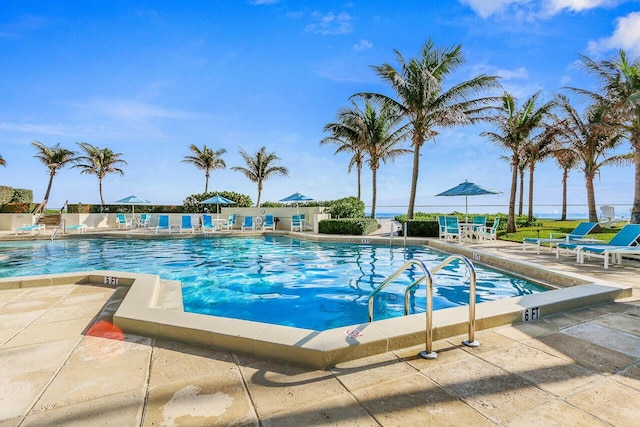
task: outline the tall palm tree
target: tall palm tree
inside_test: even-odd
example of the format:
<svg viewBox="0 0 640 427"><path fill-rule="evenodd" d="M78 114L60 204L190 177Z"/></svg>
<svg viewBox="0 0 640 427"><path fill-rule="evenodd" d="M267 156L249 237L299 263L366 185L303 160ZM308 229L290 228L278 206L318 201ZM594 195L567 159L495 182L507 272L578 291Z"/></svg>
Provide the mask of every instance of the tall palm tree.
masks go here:
<svg viewBox="0 0 640 427"><path fill-rule="evenodd" d="M537 163L544 160L553 154L553 136L554 132L552 126L543 125L546 126L538 133L527 140L524 146L524 150L526 154L526 166L529 171L529 183L528 206L528 220L533 221L533 205L534 183L534 174Z"/></svg>
<svg viewBox="0 0 640 427"><path fill-rule="evenodd" d="M337 116L337 121L324 126L323 131L331 134L320 141L320 146L331 143L339 145L334 154L334 155L342 152L353 153L348 166L349 173L355 165L357 176L357 200L361 201L361 182L362 168L364 160L364 136L362 130L357 124L352 121L351 109L343 108L338 111ZM352 101L353 108L357 108L357 104Z"/></svg>
<svg viewBox="0 0 640 427"><path fill-rule="evenodd" d="M85 142L82 142L77 144L85 154L77 157L73 168L80 168L82 173L96 175L99 181L99 190L101 205L104 205L103 190L103 178L109 173L117 173L124 176L124 171L117 165L124 165L128 164L125 160L121 159L122 153L114 153L111 149L107 148L102 149Z"/></svg>
<svg viewBox="0 0 640 427"><path fill-rule="evenodd" d="M6 166L6 162L4 158L3 159L2 155L0 155L0 166Z"/></svg>
<svg viewBox="0 0 640 427"><path fill-rule="evenodd" d="M556 141L552 150L552 154L558 164L562 169L562 198L561 221L565 221L567 218L567 184L570 170L576 167L578 158L574 151L570 149L565 145L560 142Z"/></svg>
<svg viewBox="0 0 640 427"><path fill-rule="evenodd" d="M220 149L216 151L213 150L204 145L202 149L193 144L188 148L195 154L193 155L185 156L185 158L182 162L190 163L194 165L198 168L205 171L205 187L204 194L208 193L208 184L210 176L210 172L213 170L226 168L226 164L221 156L226 153L226 149Z"/></svg>
<svg viewBox="0 0 640 427"><path fill-rule="evenodd" d="M258 184L258 195L256 207L260 207L260 201L263 188L263 181L274 175L279 175L288 176L288 170L286 167L272 165L280 158L274 153L267 153L264 146L252 156L241 149L240 152L246 163L247 167L234 166L230 169L243 173L249 180Z"/></svg>
<svg viewBox="0 0 640 427"><path fill-rule="evenodd" d="M46 207L52 186L52 182L54 177L58 171L68 165L72 164L75 160L75 152L61 147L59 143L51 147L48 147L37 141L31 142L38 152L34 157L41 161L49 171L49 181L42 205L43 211Z"/></svg>
<svg viewBox="0 0 640 427"><path fill-rule="evenodd" d="M634 198L631 216L631 223L640 223L640 58L629 60L624 50L619 50L619 57L613 60L595 61L585 56L581 56L584 68L598 79L600 84L600 92L592 92L580 89L571 88L576 91L590 96L598 102L605 98L612 107L612 117L618 118L617 123L627 132L633 151L633 162L635 166L634 193Z"/></svg>
<svg viewBox="0 0 640 427"><path fill-rule="evenodd" d="M407 60L395 49L397 60L400 65L399 70L386 63L379 66L372 66L378 76L388 83L395 92L397 100L382 94L372 93L360 93L353 96L370 97L396 108L410 124L412 145L414 155L410 196L407 217L413 218L420 162L421 148L426 140L433 139L438 135L437 128L466 125L482 119L484 108L496 98L475 98L476 94L484 89L497 86L497 76L479 75L469 80L458 83L445 90L445 85L453 72L464 62L461 45L445 49L437 49L430 38L422 47L420 54L417 58Z"/></svg>
<svg viewBox="0 0 640 427"><path fill-rule="evenodd" d="M625 135L624 130L617 126L611 115L611 106L604 100L587 107L583 118L574 108L567 97L559 95L558 99L564 118L560 123L561 129L561 139L576 156L584 175L587 194L589 221L598 221L597 214L593 181L603 166L612 165L623 165L631 162L632 154L627 154L608 156L609 152L619 147L623 142Z"/></svg>
<svg viewBox="0 0 640 427"><path fill-rule="evenodd" d="M507 223L507 232L511 233L516 231L515 214L515 207L519 168L521 164L524 146L529 139L531 134L541 125L543 119L549 112L553 106L553 102L548 102L539 107L535 106L541 93L537 92L525 101L519 110L515 99L509 92L502 95L502 105L490 119L498 127L498 132L485 131L481 134L510 152L511 169L512 173L508 216Z"/></svg>

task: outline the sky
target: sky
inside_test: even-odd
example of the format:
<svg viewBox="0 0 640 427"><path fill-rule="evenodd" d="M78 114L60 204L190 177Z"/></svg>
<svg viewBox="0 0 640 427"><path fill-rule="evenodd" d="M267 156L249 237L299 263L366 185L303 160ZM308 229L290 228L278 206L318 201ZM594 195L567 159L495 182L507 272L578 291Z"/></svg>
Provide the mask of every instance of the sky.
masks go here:
<svg viewBox="0 0 640 427"><path fill-rule="evenodd" d="M593 80L580 66L580 54L598 60L612 58L623 48L632 57L640 57L640 0L411 0L397 1L377 0L329 1L257 0L172 2L168 1L54 1L0 0L0 153L7 165L0 169L0 185L33 190L36 203L44 198L49 172L35 156L34 141L78 151L78 141L113 150L126 160L125 175L108 174L103 181L106 204L133 194L157 204L181 204L188 195L204 192L205 172L183 161L191 144L228 151L223 157L228 168L211 172L209 191L237 191L257 200L257 185L230 167L246 166L238 150L254 153L264 146L280 158L278 165L289 168L289 177L275 176L265 181L261 201L277 201L296 191L320 201L357 195L356 172L348 173L349 154L334 154L336 145L319 146L325 124L335 121L338 109L349 106L351 96L362 91L395 95L371 67L387 63L397 67L395 49L406 58L414 57L429 38L441 49L461 44L465 62L450 77L449 86L483 73L500 76L503 88L522 101L539 90L547 100L568 86L595 89ZM488 124L438 130L438 136L423 146L415 211L464 211L464 198L434 197L439 193L466 180L502 192L498 195L469 198L470 212L507 211L510 185L510 164L500 157L509 154L479 135ZM378 173L378 212L406 212L410 191L412 155L382 165ZM100 203L97 177L66 167L54 177L49 207L61 207L63 203ZM633 166L604 168L595 183L597 204L615 204L618 215L627 213L633 201ZM561 171L552 159L535 168L534 202L535 212L558 212L561 204ZM569 212L586 212L586 193L582 171L572 170L569 181ZM365 167L362 178L362 200L370 206L372 194L371 172ZM626 142L618 152L631 151Z"/></svg>

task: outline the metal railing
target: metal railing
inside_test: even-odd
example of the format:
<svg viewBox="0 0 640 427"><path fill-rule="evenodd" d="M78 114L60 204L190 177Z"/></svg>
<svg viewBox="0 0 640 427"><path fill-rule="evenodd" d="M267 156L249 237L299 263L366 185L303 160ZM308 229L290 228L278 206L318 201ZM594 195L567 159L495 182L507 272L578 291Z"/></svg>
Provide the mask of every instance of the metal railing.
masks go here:
<svg viewBox="0 0 640 427"><path fill-rule="evenodd" d="M411 290L426 281L427 286L426 305L426 312L425 351L420 353L421 357L428 359L433 359L437 358L437 354L433 350L432 346L433 330L433 275L452 262L457 260L463 262L467 268L469 275L470 288L468 334L468 339L464 341L464 344L471 347L475 347L479 346L479 342L475 341L475 311L476 289L476 273L472 263L465 257L461 255L451 255L438 265L430 270L421 260L409 260L371 292L368 301L368 310L369 322L373 321L373 306L374 298L379 292L396 279L405 271L413 266L418 266L424 274L424 276L416 280L406 287L404 294L404 316L408 315L408 311L410 295Z"/></svg>

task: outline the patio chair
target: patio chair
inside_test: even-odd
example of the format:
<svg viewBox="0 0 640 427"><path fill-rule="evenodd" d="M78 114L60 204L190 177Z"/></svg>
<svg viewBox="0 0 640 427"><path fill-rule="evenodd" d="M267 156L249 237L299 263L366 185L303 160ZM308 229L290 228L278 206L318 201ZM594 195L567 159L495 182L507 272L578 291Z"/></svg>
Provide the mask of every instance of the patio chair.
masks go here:
<svg viewBox="0 0 640 427"><path fill-rule="evenodd" d="M163 230L167 230L170 234L171 232L171 227L169 223L169 215L158 215L158 224L155 229L156 234L158 234L158 231Z"/></svg>
<svg viewBox="0 0 640 427"><path fill-rule="evenodd" d="M638 240L640 237L640 224L627 224L606 244L580 244L558 243L557 254L562 250L576 254L576 261L580 264L584 263L584 259L594 257L603 258L604 262L604 268L607 269L612 258L615 263L621 263L623 254L636 255L640 254L640 246L638 246Z"/></svg>
<svg viewBox="0 0 640 427"><path fill-rule="evenodd" d="M202 219L202 223L201 230L203 233L210 232L214 232L216 231L216 227L213 222L212 216L208 214L203 214Z"/></svg>
<svg viewBox="0 0 640 427"><path fill-rule="evenodd" d="M253 218L252 216L246 216L245 218L244 216L244 221L242 225L241 226L241 230L244 231L249 230L253 231L255 228Z"/></svg>
<svg viewBox="0 0 640 427"><path fill-rule="evenodd" d="M601 215L600 224L602 227L609 228L618 223L627 224L629 223L629 219L625 219L621 218L616 220L615 214L615 210L614 206L608 205L602 205L600 208L602 216Z"/></svg>
<svg viewBox="0 0 640 427"><path fill-rule="evenodd" d="M440 240L445 238L446 230L446 221L445 216L442 216L442 215L437 217L439 228L439 236Z"/></svg>
<svg viewBox="0 0 640 427"><path fill-rule="evenodd" d="M43 224L25 224L21 227L16 228L16 235L29 232L32 235L38 234L42 231L43 233L45 230L45 225Z"/></svg>
<svg viewBox="0 0 640 427"><path fill-rule="evenodd" d="M232 214L230 214L226 222L222 225L224 229L229 230L233 229L233 228L236 223L236 214L234 213Z"/></svg>
<svg viewBox="0 0 640 427"><path fill-rule="evenodd" d="M486 227L486 216L474 216L472 222L473 226L472 230L474 233Z"/></svg>
<svg viewBox="0 0 640 427"><path fill-rule="evenodd" d="M275 229L274 216L271 214L266 214L265 217L263 225L263 230L265 231L270 228L273 232Z"/></svg>
<svg viewBox="0 0 640 427"><path fill-rule="evenodd" d="M447 216L445 219L446 228L445 229L445 240L452 240L457 239L459 242L461 237L460 228L458 222L458 218L455 216Z"/></svg>
<svg viewBox="0 0 640 427"><path fill-rule="evenodd" d="M182 234L183 230L189 230L193 234L199 226L199 224L194 224L192 215L182 215L181 220L181 222L179 230L180 234Z"/></svg>
<svg viewBox="0 0 640 427"><path fill-rule="evenodd" d="M291 231L296 231L296 229L301 232L303 231L303 224L300 215L294 215L292 216L291 225Z"/></svg>
<svg viewBox="0 0 640 427"><path fill-rule="evenodd" d="M147 213L142 213L138 219L137 220L137 226L143 228L151 227L150 226L151 215Z"/></svg>
<svg viewBox="0 0 640 427"><path fill-rule="evenodd" d="M586 237L589 234L595 229L598 224L597 222L582 222L575 229L568 234L561 237L553 237L553 233L550 233L549 238L523 238L523 251L526 251L527 245L535 245L537 249L537 253L540 253L541 244L548 243L551 251L553 251L554 246L562 242L567 243L594 243L603 242L596 239L590 239Z"/></svg>
<svg viewBox="0 0 640 427"><path fill-rule="evenodd" d="M122 227L125 228L132 228L132 221L131 219L127 219L124 213L120 214L116 214L116 224L118 229Z"/></svg>
<svg viewBox="0 0 640 427"><path fill-rule="evenodd" d="M497 241L497 231L499 226L500 218L496 216L494 220L493 225L489 227L484 226L475 232L478 239L481 240L488 240L491 242Z"/></svg>

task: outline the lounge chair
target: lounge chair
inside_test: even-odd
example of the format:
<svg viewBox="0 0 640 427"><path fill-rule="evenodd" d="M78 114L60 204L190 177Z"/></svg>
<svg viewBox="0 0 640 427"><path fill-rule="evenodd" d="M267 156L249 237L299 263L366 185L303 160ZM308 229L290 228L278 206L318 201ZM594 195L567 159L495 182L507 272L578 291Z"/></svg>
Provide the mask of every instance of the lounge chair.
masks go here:
<svg viewBox="0 0 640 427"><path fill-rule="evenodd" d="M189 230L193 234L199 226L199 224L194 224L193 221L192 215L182 215L181 220L181 224L179 230L180 234L182 234L183 230Z"/></svg>
<svg viewBox="0 0 640 427"><path fill-rule="evenodd" d="M212 217L212 216L207 214L203 214L202 219L202 223L201 230L203 233L210 232L214 232L216 231L216 227L213 222Z"/></svg>
<svg viewBox="0 0 640 427"><path fill-rule="evenodd" d="M600 222L601 227L609 228L616 224L628 224L630 219L622 219L624 218L616 219L615 216L615 210L614 206L606 205L602 205L600 208L602 216Z"/></svg>
<svg viewBox="0 0 640 427"><path fill-rule="evenodd" d="M132 228L132 220L126 218L125 214L116 214L116 224L118 229L122 227L127 228Z"/></svg>
<svg viewBox="0 0 640 427"><path fill-rule="evenodd" d="M69 232L73 231L77 231L78 234L86 232L86 231L88 227L84 224L75 224L77 225L73 225L65 227L66 231L70 231Z"/></svg>
<svg viewBox="0 0 640 427"><path fill-rule="evenodd" d="M446 240L452 240L456 239L460 241L461 234L457 216L447 216L445 219L445 224L446 224L444 236Z"/></svg>
<svg viewBox="0 0 640 427"><path fill-rule="evenodd" d="M242 231L251 230L255 230L253 218L252 216L247 216L245 217L244 218L244 223L242 224L241 229Z"/></svg>
<svg viewBox="0 0 640 427"><path fill-rule="evenodd" d="M549 238L523 238L523 251L526 251L527 245L536 245L538 254L540 253L541 243L548 243L551 251L553 251L554 246L560 243L595 243L602 242L595 239L588 239L586 236L594 230L598 224L597 222L582 222L575 229L568 234L562 237L553 238L553 233L550 233Z"/></svg>
<svg viewBox="0 0 640 427"><path fill-rule="evenodd" d="M151 227L150 226L151 215L147 213L144 213L140 215L140 216L137 220L137 226L143 228Z"/></svg>
<svg viewBox="0 0 640 427"><path fill-rule="evenodd" d="M263 230L265 231L270 228L273 232L275 229L274 216L271 214L266 214L265 217L263 225Z"/></svg>
<svg viewBox="0 0 640 427"><path fill-rule="evenodd" d="M158 215L158 224L155 229L156 234L158 234L158 231L163 230L167 230L170 234L172 230L172 229L169 223L169 215Z"/></svg>
<svg viewBox="0 0 640 427"><path fill-rule="evenodd" d="M296 229L301 232L303 231L303 225L302 220L299 215L294 215L292 216L291 225L291 231L295 231Z"/></svg>
<svg viewBox="0 0 640 427"><path fill-rule="evenodd" d="M45 225L43 224L25 224L21 227L16 228L16 235L29 232L32 235L39 234L42 230L43 234L45 230Z"/></svg>
<svg viewBox="0 0 640 427"><path fill-rule="evenodd" d="M584 263L585 258L595 257L604 259L604 268L607 269L609 265L610 256L615 263L621 263L623 255L627 254L632 255L640 255L640 246L638 246L638 240L640 237L640 224L627 224L606 244L579 244L559 243L557 249L558 253L562 250L576 254L576 261L580 264Z"/></svg>
<svg viewBox="0 0 640 427"><path fill-rule="evenodd" d="M222 225L224 229L229 230L233 229L233 228L236 223L236 214L234 213L232 214L230 214L226 222Z"/></svg>
<svg viewBox="0 0 640 427"><path fill-rule="evenodd" d="M500 218L496 216L494 220L493 224L490 228L485 226L477 230L475 234L479 240L489 240L490 242L497 241L497 231L499 226Z"/></svg>

